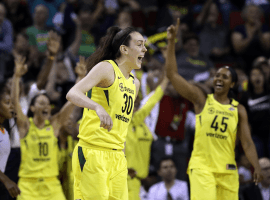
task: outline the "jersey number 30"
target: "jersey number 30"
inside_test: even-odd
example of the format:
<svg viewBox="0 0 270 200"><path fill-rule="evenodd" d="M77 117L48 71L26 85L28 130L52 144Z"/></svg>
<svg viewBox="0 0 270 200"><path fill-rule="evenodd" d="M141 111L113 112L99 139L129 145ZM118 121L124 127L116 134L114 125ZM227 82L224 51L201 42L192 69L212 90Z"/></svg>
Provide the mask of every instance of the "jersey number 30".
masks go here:
<svg viewBox="0 0 270 200"><path fill-rule="evenodd" d="M220 129L221 132L226 132L228 124L227 124L226 120L228 120L228 119L227 117L223 117L222 120L221 125L222 127ZM219 128L219 123L217 122L217 118L218 116L216 115L211 125L211 128L214 128L216 132Z"/></svg>
<svg viewBox="0 0 270 200"><path fill-rule="evenodd" d="M126 112L128 116L130 113L131 113L133 105L133 100L132 96L129 96L125 93L123 96L125 100L124 106L122 106L122 113Z"/></svg>

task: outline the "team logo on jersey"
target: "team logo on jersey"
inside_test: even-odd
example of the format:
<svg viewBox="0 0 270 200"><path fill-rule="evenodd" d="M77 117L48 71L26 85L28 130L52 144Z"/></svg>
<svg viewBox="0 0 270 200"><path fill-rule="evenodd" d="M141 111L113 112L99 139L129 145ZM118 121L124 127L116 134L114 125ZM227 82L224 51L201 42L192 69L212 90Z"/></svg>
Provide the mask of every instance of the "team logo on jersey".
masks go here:
<svg viewBox="0 0 270 200"><path fill-rule="evenodd" d="M50 131L51 129L49 126L46 130L46 131Z"/></svg>
<svg viewBox="0 0 270 200"><path fill-rule="evenodd" d="M127 92L133 94L134 94L134 90L130 89L131 88L125 87L124 88L123 83L120 83L119 86L121 92Z"/></svg>
<svg viewBox="0 0 270 200"><path fill-rule="evenodd" d="M232 107L229 108L230 111L234 111L235 109Z"/></svg>
<svg viewBox="0 0 270 200"><path fill-rule="evenodd" d="M125 91L124 90L123 83L120 83L119 86L121 92Z"/></svg>
<svg viewBox="0 0 270 200"><path fill-rule="evenodd" d="M215 108L211 107L208 109L208 113L210 114L214 114L215 112Z"/></svg>

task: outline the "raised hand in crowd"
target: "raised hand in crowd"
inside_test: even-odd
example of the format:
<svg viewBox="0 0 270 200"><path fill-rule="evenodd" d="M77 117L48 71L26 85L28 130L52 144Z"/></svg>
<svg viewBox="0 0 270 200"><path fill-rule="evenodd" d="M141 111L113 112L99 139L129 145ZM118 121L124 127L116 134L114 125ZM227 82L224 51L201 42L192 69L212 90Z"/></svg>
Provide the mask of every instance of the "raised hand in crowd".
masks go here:
<svg viewBox="0 0 270 200"><path fill-rule="evenodd" d="M86 66L86 62L85 57L81 56L79 58L79 62L77 63L75 68L75 72L78 76L76 83L77 82L80 80L86 75L87 71Z"/></svg>
<svg viewBox="0 0 270 200"><path fill-rule="evenodd" d="M60 46L61 38L56 32L50 31L49 34L49 39L47 41L47 52L48 56L56 56L59 50Z"/></svg>
<svg viewBox="0 0 270 200"><path fill-rule="evenodd" d="M49 34L49 38L47 42L47 51L46 53L47 57L45 62L41 70L38 75L37 82L37 88L40 90L45 88L48 77L50 73L55 59L60 49L61 42L61 38L56 32L50 31Z"/></svg>
<svg viewBox="0 0 270 200"><path fill-rule="evenodd" d="M20 78L21 77L28 71L28 67L26 63L25 65L26 57L23 57L19 55L18 54L15 58L15 73L14 73L16 77Z"/></svg>

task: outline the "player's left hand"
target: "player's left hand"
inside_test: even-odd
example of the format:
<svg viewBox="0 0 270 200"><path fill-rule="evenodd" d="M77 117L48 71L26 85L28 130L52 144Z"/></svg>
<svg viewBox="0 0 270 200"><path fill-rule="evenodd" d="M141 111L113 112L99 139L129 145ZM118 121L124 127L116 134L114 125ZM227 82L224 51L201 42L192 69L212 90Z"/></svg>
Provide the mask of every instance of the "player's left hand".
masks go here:
<svg viewBox="0 0 270 200"><path fill-rule="evenodd" d="M259 168L255 168L253 175L253 179L255 183L256 186L259 182L262 182L260 181L264 178L263 177L261 173L261 169Z"/></svg>
<svg viewBox="0 0 270 200"><path fill-rule="evenodd" d="M135 177L136 177L137 172L135 172L137 171L132 168L128 168L128 175L133 179Z"/></svg>

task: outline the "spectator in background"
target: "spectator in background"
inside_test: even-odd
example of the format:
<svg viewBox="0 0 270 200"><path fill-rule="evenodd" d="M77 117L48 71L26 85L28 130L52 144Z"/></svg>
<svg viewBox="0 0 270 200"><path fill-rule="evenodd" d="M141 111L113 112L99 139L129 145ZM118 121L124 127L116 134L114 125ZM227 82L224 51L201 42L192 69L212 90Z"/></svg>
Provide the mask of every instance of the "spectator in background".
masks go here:
<svg viewBox="0 0 270 200"><path fill-rule="evenodd" d="M252 69L250 73L248 87L248 91L244 93L241 99L240 98L240 103L244 105L247 111L248 115L248 119L250 124L252 137L257 150L258 156L259 158L267 156L270 156L269 134L270 126L270 97L266 79L263 70L258 67Z"/></svg>
<svg viewBox="0 0 270 200"><path fill-rule="evenodd" d="M37 6L39 5L43 5L47 8L49 12L48 13L48 17L45 22L48 27L53 27L53 25L52 21L53 17L56 13L61 4L62 3L66 1L64 0L27 0L28 2L28 4L31 14L34 14Z"/></svg>
<svg viewBox="0 0 270 200"><path fill-rule="evenodd" d="M175 164L175 163L172 158L168 157L165 157L160 161L160 165L158 173L161 178L162 178L162 182L157 183L150 187L148 196L148 200L162 200L166 199L169 200L179 200L177 199L185 200L189 200L188 187L188 185L186 181L181 181L176 179L177 170Z"/></svg>
<svg viewBox="0 0 270 200"><path fill-rule="evenodd" d="M92 29L94 25L92 20L91 19L94 10L91 7L87 6L83 7L85 8L81 8L81 9L78 16L81 22L82 34L82 38L81 43L78 54L79 55L86 57L89 57L91 54L95 52L96 48L95 41L95 37L92 32L94 30Z"/></svg>
<svg viewBox="0 0 270 200"><path fill-rule="evenodd" d="M242 17L246 23L243 25L237 26L234 30L231 37L234 50L237 55L242 57L242 58L246 63L246 70L245 68L246 73L249 73L253 60L259 56L265 55L270 49L270 32L269 28L266 24L262 24L261 20L263 15L262 11L258 6L254 5L248 5L243 9L242 13Z"/></svg>
<svg viewBox="0 0 270 200"><path fill-rule="evenodd" d="M147 103L140 106L140 100L141 99L137 98L134 105L134 113L130 124L128 128L128 132L126 140L126 145L125 152L127 160L127 165L129 174L128 179L128 186L129 200L140 200L140 194L141 180L146 178L148 176L151 153L151 147L152 141L157 137L150 130L145 122L145 118L150 114L156 103L158 103L162 97L167 86L168 80L163 71L163 75L161 84L149 95Z"/></svg>
<svg viewBox="0 0 270 200"><path fill-rule="evenodd" d="M11 22L13 26L14 30L14 34L15 36L19 33L23 31L28 27L32 25L32 17L30 13L29 9L27 5L23 5L20 1L21 0L6 0L4 1L7 9L7 17Z"/></svg>
<svg viewBox="0 0 270 200"><path fill-rule="evenodd" d="M217 5L212 1L214 0L207 0L202 10L196 20L196 27L199 32L200 44L200 53L204 54L204 55L209 57L215 61L222 60L226 54L227 56L229 52L229 47L227 39L228 39L228 28L217 23L219 15L219 11Z"/></svg>
<svg viewBox="0 0 270 200"><path fill-rule="evenodd" d="M186 136L186 128L188 115L188 111L193 107L190 102L180 97L170 82L166 89L165 93L158 106L153 109L150 116L145 120L150 122L150 130L154 130L157 136L159 136L158 140L153 142L152 147L151 163L156 170L158 170L160 161L163 156L172 156L177 163L177 167L178 171L177 178L181 180L186 180L187 178L186 171L187 167L188 151L188 146L186 143L188 139Z"/></svg>
<svg viewBox="0 0 270 200"><path fill-rule="evenodd" d="M244 200L269 200L270 198L270 191L269 193L270 187L270 162L269 158L265 158L267 157L259 159L259 163L260 165L263 178L263 179L260 183L259 182L257 187L254 183L253 183L243 191L243 194Z"/></svg>
<svg viewBox="0 0 270 200"><path fill-rule="evenodd" d="M128 27L132 27L132 17L131 13L125 10L121 11L118 15L117 21L116 22L116 26L117 26L122 29L124 29Z"/></svg>
<svg viewBox="0 0 270 200"><path fill-rule="evenodd" d="M4 5L2 4L0 4L0 81L3 81L4 79L5 72L6 68L6 63L8 55L11 53L13 46L13 29L12 25L10 21L6 19L6 10Z"/></svg>
<svg viewBox="0 0 270 200"><path fill-rule="evenodd" d="M6 62L6 66L8 66L5 71L5 78L11 78L14 72L14 61L15 57L20 56L26 57L28 61L30 47L29 44L28 40L28 36L26 33L22 32L20 33L18 33L15 37L14 43L14 47L11 54L8 57ZM32 79L29 77L25 77L30 79Z"/></svg>
<svg viewBox="0 0 270 200"><path fill-rule="evenodd" d="M38 5L35 7L34 14L34 25L28 28L27 28L26 32L29 38L30 50L30 56L29 58L30 60L28 64L29 65L33 64L37 69L38 67L39 69L41 60L45 57L45 52L47 48L46 42L47 42L49 36L48 34L49 30L46 24L47 18L48 20L49 11L47 7L43 5Z"/></svg>
<svg viewBox="0 0 270 200"><path fill-rule="evenodd" d="M187 80L193 80L196 82L204 81L208 79L209 77L209 69L213 67L213 63L205 56L199 53L200 46L200 42L199 37L195 34L189 34L183 38L183 42L179 41L181 45L182 48L176 52L176 57L178 68L178 73L182 76Z"/></svg>
<svg viewBox="0 0 270 200"><path fill-rule="evenodd" d="M266 79L269 83L267 84L270 84L270 63L268 63L268 61L266 57L262 56L261 56L257 58L256 58L253 63L253 67L261 67L265 75Z"/></svg>

